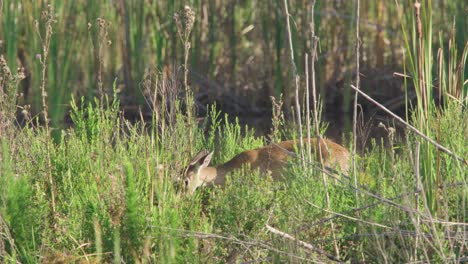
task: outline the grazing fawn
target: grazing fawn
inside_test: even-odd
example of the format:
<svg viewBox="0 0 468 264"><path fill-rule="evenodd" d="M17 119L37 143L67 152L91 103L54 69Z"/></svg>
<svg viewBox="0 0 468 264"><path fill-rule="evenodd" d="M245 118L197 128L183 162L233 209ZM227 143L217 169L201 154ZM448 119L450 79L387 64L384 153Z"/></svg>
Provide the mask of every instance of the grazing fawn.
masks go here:
<svg viewBox="0 0 468 264"><path fill-rule="evenodd" d="M199 186L210 186L215 185L224 186L226 179L226 175L232 171L243 168L245 165L249 165L252 170L259 169L261 173L271 173L273 180L282 180L282 170L290 157L295 156L295 152L299 147L299 140L291 140L278 143L273 143L264 147L245 151L239 154L227 162L218 166L214 167L209 166L213 153L202 149L190 162L185 171L183 180L185 191L192 194ZM347 173L349 169L350 154L346 148L332 141L323 138L320 142L320 148L323 162L325 166L340 169L343 173ZM316 154L317 160L319 156L317 138L308 139L304 137L303 142L305 148L306 144L310 144L312 151Z"/></svg>

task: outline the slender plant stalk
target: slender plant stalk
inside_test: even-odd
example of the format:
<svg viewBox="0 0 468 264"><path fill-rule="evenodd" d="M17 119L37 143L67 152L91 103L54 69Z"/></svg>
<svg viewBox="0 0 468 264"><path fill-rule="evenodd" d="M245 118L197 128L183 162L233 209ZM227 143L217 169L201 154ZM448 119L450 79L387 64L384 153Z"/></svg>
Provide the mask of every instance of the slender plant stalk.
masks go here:
<svg viewBox="0 0 468 264"><path fill-rule="evenodd" d="M307 249L314 251L319 254L322 255L326 256L327 258L336 262L341 262L339 258L336 258L336 257L329 254L325 251L309 243L304 242L289 234L279 230L267 224L265 227L266 227L268 231L272 233L280 236L284 238L295 242Z"/></svg>
<svg viewBox="0 0 468 264"><path fill-rule="evenodd" d="M294 55L294 51L293 47L291 30L290 23L290 15L288 9L288 5L287 0L284 0L285 13L286 17L288 42L289 46L290 59L291 69L291 73L294 79L296 108L296 112L298 125L298 131L300 140L299 141L299 145L300 149L303 168L306 168L305 158L302 137L303 139L302 130L302 126L300 106L299 99L299 76L297 73L297 68L295 64Z"/></svg>
<svg viewBox="0 0 468 264"><path fill-rule="evenodd" d="M100 103L101 110L103 110L104 104L104 94L102 76L104 63L103 58L104 43L107 38L107 23L104 19L100 18L97 18L98 33L97 50L98 69L97 78L97 82L99 95Z"/></svg>
<svg viewBox="0 0 468 264"><path fill-rule="evenodd" d="M190 35L194 25L195 19L195 13L192 8L186 5L182 10L176 13L174 17L177 25L177 31L182 42L184 46L184 78L185 98L187 117L189 124L189 143L191 147L193 140L192 121L194 114L193 100L193 96L192 92L188 83L188 66L190 50L191 46L190 39Z"/></svg>
<svg viewBox="0 0 468 264"><path fill-rule="evenodd" d="M309 74L308 55L306 52L305 57L305 69L306 89L305 93L306 113L306 120L307 138L310 142L311 136L310 112L310 103L309 82ZM306 144L307 164L311 164L312 160L311 145L309 142L309 144Z"/></svg>
<svg viewBox="0 0 468 264"><path fill-rule="evenodd" d="M326 196L327 210L331 210L330 196L328 186L327 175L325 174L325 170L323 160L323 155L321 146L322 140L319 128L318 113L317 106L318 102L316 94L315 66L315 61L317 57L317 49L319 38L315 34L315 22L314 15L315 5L315 1L313 1L311 11L311 22L310 24L312 48L311 57L311 67L312 85L313 107L313 111L315 130L316 135L317 139L317 144L318 154L321 166L322 180L324 184ZM337 242L335 226L334 221L330 221L330 225L332 232L334 248L336 257L339 258L340 254L339 248ZM326 144L323 145L326 147Z"/></svg>
<svg viewBox="0 0 468 264"><path fill-rule="evenodd" d="M96 261L100 262L102 258L103 252L103 248L102 233L101 226L99 222L98 218L94 217L93 219L94 233L94 241L95 245Z"/></svg>
<svg viewBox="0 0 468 264"><path fill-rule="evenodd" d="M42 80L40 85L42 102L43 114L45 125L44 124L46 135L45 141L46 155L46 162L49 185L49 189L51 201L51 213L53 218L56 212L55 191L55 184L52 173L51 154L50 156L51 149L50 142L51 138L48 111L47 92L46 88L47 60L49 53L50 42L52 37L53 31L52 25L54 21L53 18L52 6L49 4L44 14L45 23L46 29L44 38L40 32L39 23L36 19L35 23L35 27L42 46L42 53L44 53L40 56L41 70L41 76Z"/></svg>
<svg viewBox="0 0 468 264"><path fill-rule="evenodd" d="M360 30L359 26L360 18L360 0L356 0L356 43L355 47L356 57L356 89L354 98L353 109L353 151L352 155L353 165L353 175L355 191L355 199L356 207L359 207L357 187L358 185L356 167L356 162L357 140L357 113L358 95L358 91L360 88Z"/></svg>
<svg viewBox="0 0 468 264"><path fill-rule="evenodd" d="M415 209L418 213L419 211L420 196L419 193L421 188L420 185L420 167L419 163L420 157L420 142L416 142L415 162L414 163L415 180ZM419 236L416 236L415 239L414 256L414 260L417 260L417 253L419 241ZM419 230L420 220L420 214L416 214L415 224Z"/></svg>
<svg viewBox="0 0 468 264"><path fill-rule="evenodd" d="M321 147L320 147L323 139L320 133L318 117L318 111L317 106L318 102L316 94L315 72L315 63L314 61L316 57L316 51L318 39L313 39L313 53L311 66L312 84L313 109L314 124L315 128L315 133L317 140L318 157L321 165L322 177L325 187L327 191L326 193L327 199L327 205L330 201L328 190L328 184L323 161L323 155ZM326 147L326 144L323 145Z"/></svg>
<svg viewBox="0 0 468 264"><path fill-rule="evenodd" d="M125 85L128 90L133 91L132 70L132 62L131 57L132 59L131 39L130 22L129 13L128 9L129 1L121 0L120 2L121 10L121 14L123 18L123 22L125 38L122 42L122 59L124 63L123 67L124 79Z"/></svg>
<svg viewBox="0 0 468 264"><path fill-rule="evenodd" d="M113 231L113 245L114 263L117 264L122 263L121 258L121 240L120 227L118 226L116 226Z"/></svg>
<svg viewBox="0 0 468 264"><path fill-rule="evenodd" d="M318 117L318 111L317 106L318 102L316 94L316 89L315 66L315 61L317 58L317 49L319 38L315 34L315 22L314 17L315 1L313 1L311 11L311 25L310 23L311 31L312 50L311 55L311 68L312 86L313 108L313 113L315 129L315 133L317 138L317 146L319 158L320 163L322 167L322 172L324 172L323 155L320 145L322 141L322 138L320 133ZM324 184L327 191L326 193L327 197L327 203L329 206L329 200L328 185L326 175L322 173Z"/></svg>

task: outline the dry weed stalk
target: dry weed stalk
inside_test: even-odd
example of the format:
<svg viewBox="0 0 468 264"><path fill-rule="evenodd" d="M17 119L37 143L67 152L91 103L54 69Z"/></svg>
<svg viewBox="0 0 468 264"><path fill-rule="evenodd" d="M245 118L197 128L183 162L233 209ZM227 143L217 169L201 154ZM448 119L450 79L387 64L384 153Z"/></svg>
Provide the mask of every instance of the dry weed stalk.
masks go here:
<svg viewBox="0 0 468 264"><path fill-rule="evenodd" d="M123 68L124 81L125 85L128 90L133 90L132 67L132 52L131 41L132 35L131 37L130 20L130 12L128 5L130 4L129 1L119 0L117 5L122 19L123 32L124 36L121 42L122 54Z"/></svg>
<svg viewBox="0 0 468 264"><path fill-rule="evenodd" d="M286 24L287 36L289 48L290 60L291 74L294 80L295 94L295 103L296 113L298 128L299 138L303 138L302 132L302 128L301 113L299 99L299 86L300 80L295 62L294 55L294 49L292 39L291 27L290 22L290 14L288 10L288 5L287 0L284 0L284 4L286 20ZM300 140L299 145L301 157L303 168L306 168L305 157L304 149L302 140Z"/></svg>
<svg viewBox="0 0 468 264"><path fill-rule="evenodd" d="M0 55L0 135L5 135L5 133L12 125L14 121L15 117L15 113L17 93L17 89L18 85L25 77L24 67L18 67L17 72L15 75L12 74L6 60L3 55Z"/></svg>
<svg viewBox="0 0 468 264"><path fill-rule="evenodd" d="M102 74L104 66L104 59L103 61L104 53L104 47L111 45L111 41L108 37L108 29L111 23L101 18L97 18L96 21L98 28L98 34L97 51L98 69L97 82L100 101L101 107L105 106L104 105L104 92L103 87Z"/></svg>
<svg viewBox="0 0 468 264"><path fill-rule="evenodd" d="M275 97L271 96L270 98L272 103L272 126L270 136L271 141L274 142L280 142L281 140L280 129L284 124L284 114L282 110L283 102L282 98L282 94L281 94L278 101L276 101Z"/></svg>
<svg viewBox="0 0 468 264"><path fill-rule="evenodd" d="M315 133L319 143L322 139L319 128L319 116L317 94L316 89L315 66L315 62L317 58L317 49L319 38L315 34L314 10L315 6L315 1L313 1L311 9L311 21L310 25L312 46L311 55L311 61L310 72L312 85L313 113ZM325 169L323 161L323 154L320 148L318 148L319 161L320 161L322 173L322 179L328 191L328 186L327 179L324 173ZM307 104L309 101L309 89L307 84L307 92L306 96ZM312 150L308 149L308 155L311 156L311 151ZM308 135L310 138L310 128L308 128ZM327 199L329 202L329 194L327 191ZM306 70L309 68L306 65ZM309 106L306 108L309 109ZM308 158L311 159L311 157Z"/></svg>
<svg viewBox="0 0 468 264"><path fill-rule="evenodd" d="M188 66L189 52L191 47L190 38L190 34L193 28L195 20L195 13L190 7L186 5L185 7L174 15L174 18L176 22L177 27L177 31L182 42L184 46L184 84L186 96L187 101L190 96L191 96L191 92L188 83ZM187 103L187 107L189 106Z"/></svg>
<svg viewBox="0 0 468 264"><path fill-rule="evenodd" d="M329 259L341 263L341 260L319 248L309 243L300 240L289 234L279 230L267 224L265 227L266 227L268 231L272 233L280 236L286 239L293 241L297 243L303 247L309 250L311 250L321 255L325 256Z"/></svg>
<svg viewBox="0 0 468 264"><path fill-rule="evenodd" d="M306 128L307 138L311 138L311 134L310 113L310 96L309 92L310 88L309 83L309 68L308 59L309 61L308 53L305 53L305 78L306 82L305 89L305 101L306 107L305 105L306 115ZM310 144L306 145L307 164L311 164L312 160L312 153ZM318 151L320 154L319 154L321 159L321 157L321 151L320 147ZM320 158L321 165L322 163L322 158L321 160ZM319 143L317 144L320 144L320 140Z"/></svg>
<svg viewBox="0 0 468 264"><path fill-rule="evenodd" d="M317 50L319 39L315 33L315 18L314 20L315 1L312 0L310 14L311 12L311 19L310 26L312 47L311 54L311 63L310 70L312 90L313 106L313 115L315 128L315 132L317 139L319 145L322 139L320 134L319 125L319 119L318 102L316 92L315 64L317 58ZM330 195L328 189L328 183L327 178L325 174L325 169L322 150L318 147L318 152L319 160L321 165L322 179L324 185L326 196L327 210L330 210ZM336 259L340 256L339 246L338 248L334 222L333 219L330 223L332 236L333 236L333 243ZM308 127L307 130L308 135L310 138L310 132L309 115L309 88L306 84L307 116ZM309 145L308 147L308 156L311 161L311 150ZM308 68L307 57L306 55L306 72L308 72ZM309 78L307 75L307 79Z"/></svg>
<svg viewBox="0 0 468 264"><path fill-rule="evenodd" d="M40 86L42 102L43 114L45 126L46 138L45 140L47 169L48 179L48 184L47 188L51 199L51 211L52 219L55 219L56 205L55 199L56 195L56 191L55 184L52 173L51 154L50 156L51 148L50 146L51 142L50 127L49 123L48 108L46 84L47 72L47 60L49 53L50 44L53 32L53 25L56 21L53 14L52 6L49 3L46 10L42 12L41 19L45 24L45 36L41 32L39 22L35 19L35 27L42 46L42 53L37 56L40 61L42 70L41 75L42 81ZM55 220L52 220L52 226Z"/></svg>
<svg viewBox="0 0 468 264"><path fill-rule="evenodd" d="M360 20L360 0L357 0L356 5L356 42L355 46L356 64L356 86L357 90L355 92L353 106L353 150L352 152L353 168L352 172L354 181L354 186L357 190L358 184L356 168L357 134L357 123L358 109L357 111L358 105L358 91L360 88L360 30L359 26ZM360 206L359 205L358 198L358 193L359 192L355 191L355 197L356 207Z"/></svg>
<svg viewBox="0 0 468 264"><path fill-rule="evenodd" d="M187 115L190 124L194 115L193 111L194 111L193 95L188 84L188 70L189 52L191 47L190 38L190 34L193 28L195 21L195 13L190 6L186 5L183 9L173 15L176 22L177 27L177 31L182 42L184 46L184 78L185 96L185 100L187 111ZM189 142L192 146L192 140L193 134L191 125L189 125Z"/></svg>

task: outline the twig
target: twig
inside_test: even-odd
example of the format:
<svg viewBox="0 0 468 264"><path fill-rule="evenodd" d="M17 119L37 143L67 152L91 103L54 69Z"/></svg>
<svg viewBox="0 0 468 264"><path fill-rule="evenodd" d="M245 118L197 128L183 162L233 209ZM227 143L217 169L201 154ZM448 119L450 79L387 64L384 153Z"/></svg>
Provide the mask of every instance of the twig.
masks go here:
<svg viewBox="0 0 468 264"><path fill-rule="evenodd" d="M428 220L424 219L421 219L422 222L430 222L442 225L449 226L455 226L468 227L468 223L460 222L441 221L440 220L432 219Z"/></svg>
<svg viewBox="0 0 468 264"><path fill-rule="evenodd" d="M282 237L298 243L298 244L307 249L314 251L319 254L324 255L329 259L341 263L341 261L333 255L329 254L321 249L316 247L313 245L300 240L292 236L273 227L267 224L266 223L266 228L272 233L276 234Z"/></svg>
<svg viewBox="0 0 468 264"><path fill-rule="evenodd" d="M302 138L303 138L302 133L302 127L300 107L299 100L299 75L297 74L297 70L294 59L294 51L293 47L291 30L290 23L290 13L289 15L287 0L284 0L287 28L286 26L290 54L291 72L294 79L295 91L296 108L297 120L299 129L299 138L302 140L299 140L299 145L301 153L302 162L303 168L306 168L304 153L303 143Z"/></svg>
<svg viewBox="0 0 468 264"><path fill-rule="evenodd" d="M415 203L416 211L419 212L419 203L420 197L419 192L421 188L420 185L420 141L416 142L416 148L414 164L414 170L416 178L415 187ZM417 255L419 242L419 238L417 235L415 238L414 257L413 255L414 259L417 259ZM421 222L419 213L414 221L415 221L416 228L419 230L420 226L420 222Z"/></svg>
<svg viewBox="0 0 468 264"><path fill-rule="evenodd" d="M359 211L362 211L366 209L374 207L383 203L385 202L380 200L379 201L368 204L365 205L358 208L354 208L350 210L345 211L344 213L352 213ZM320 220L308 225L309 226L311 227L316 225L320 225L337 218L339 215L335 215L335 216L323 218ZM409 192L390 198L388 198L389 201L393 201L409 195L413 195L415 193L413 192ZM343 214L343 213L340 213L340 215Z"/></svg>
<svg viewBox="0 0 468 264"><path fill-rule="evenodd" d="M358 95L358 91L360 88L360 62L359 64L360 56L360 49L359 51L360 45L359 25L360 17L360 0L356 0L356 45L355 49L356 55L356 85L357 89L355 93L353 107L353 150L352 154L353 168L353 175L355 188L357 189L358 184L356 170L356 161L357 139L357 113ZM355 197L356 207L360 206L359 205L358 200L358 193L359 192L355 191Z"/></svg>
<svg viewBox="0 0 468 264"><path fill-rule="evenodd" d="M315 77L315 62L317 55L317 50L318 38L315 34L315 24L314 15L315 5L315 1L312 1L311 6L311 24L310 22L311 34L312 47L311 58L311 69L312 85L313 107L313 113L315 129L315 132L317 140L317 147L319 159L321 167L322 175L322 180L324 185L326 196L327 209L330 209L330 198L327 179L325 169L323 158L322 147L321 149L322 138L320 133L319 126L317 104L316 86ZM335 255L338 257L340 254L338 245L336 237L334 221L331 221L330 223L334 244ZM326 149L328 144L323 144Z"/></svg>
<svg viewBox="0 0 468 264"><path fill-rule="evenodd" d="M121 43L123 51L122 53L123 67L124 82L127 90L132 91L133 89L132 70L131 57L132 59L131 40L130 21L130 17L128 7L129 3L124 0L120 1L122 21L124 28L124 39Z"/></svg>
<svg viewBox="0 0 468 264"><path fill-rule="evenodd" d="M312 206L316 208L324 211L328 213L332 214L348 219L358 222L361 222L370 225L380 227L385 229L389 229L393 230L394 228L377 223L367 221L357 218L353 217L343 214L326 209L318 206L307 200L303 200L307 203Z"/></svg>
<svg viewBox="0 0 468 264"><path fill-rule="evenodd" d="M46 135L45 136L46 164L47 168L48 186L50 194L51 202L51 212L52 222L56 221L55 220L56 206L55 196L56 198L56 191L54 178L52 172L51 149L51 139L52 141L50 130L48 107L48 96L46 88L47 72L47 61L49 54L50 44L53 33L53 26L52 26L55 21L53 16L53 12L52 5L48 4L46 11L43 12L43 18L45 22L45 35L43 36L39 27L39 23L36 19L35 24L36 31L40 41L42 48L42 56L40 56L41 70L41 82L40 86L42 102L43 113L45 125L44 126Z"/></svg>
<svg viewBox="0 0 468 264"><path fill-rule="evenodd" d="M306 52L305 57L305 71L306 89L305 93L306 113L306 126L307 138L310 140L311 136L310 112L310 104L309 83L309 70L308 59L308 55ZM312 161L312 151L310 142L308 143L310 144L306 144L307 163L310 164ZM313 63L314 65L314 57L312 54L312 60L311 71L312 75L314 71ZM316 80L312 80L313 83Z"/></svg>
<svg viewBox="0 0 468 264"><path fill-rule="evenodd" d="M304 262L313 262L313 260L292 254L292 253L280 250L275 248L263 241L254 240L246 241L240 239L234 236L230 235L223 235L212 233L207 233L176 228L166 227L157 227L162 229L167 230L175 231L179 233L182 233L181 237L195 237L201 239L218 239L231 242L238 245L247 246L254 246L263 248L279 254L285 255L289 257L297 259Z"/></svg>

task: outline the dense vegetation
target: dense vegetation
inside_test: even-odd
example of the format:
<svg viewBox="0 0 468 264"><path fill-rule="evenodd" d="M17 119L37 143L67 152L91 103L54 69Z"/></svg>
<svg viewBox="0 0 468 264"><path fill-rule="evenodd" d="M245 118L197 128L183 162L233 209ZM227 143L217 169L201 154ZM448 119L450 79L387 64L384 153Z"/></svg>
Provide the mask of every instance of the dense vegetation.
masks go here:
<svg viewBox="0 0 468 264"><path fill-rule="evenodd" d="M359 1L189 1L186 8L181 1L53 1L4 1L0 2L1 17L0 102L0 263L133 262L137 263L238 262L314 262L337 261L388 263L413 262L468 262L467 222L468 122L466 115L468 89L466 61L468 55L466 1L409 1L367 1L358 6ZM191 156L202 148L215 150L214 164L225 162L237 153L286 138L296 138L319 130L328 134L333 124L313 121L322 109L325 116L346 120L343 130L355 125L356 137L349 131L337 136L353 153L358 144L372 146L356 156L356 168L346 177L323 173L317 162L304 162L299 158L289 164L284 182L275 182L257 172L239 171L230 175L226 188L202 188L192 196L182 194L174 180L181 176ZM395 121L387 112L382 126L385 142L367 137L369 123L353 118L355 86L399 113L405 121ZM271 116L268 139L236 121L234 114L249 115L250 111ZM388 80L378 78L387 66L401 85L387 87ZM320 97L318 105L306 96L316 86ZM125 114L136 105L142 107L132 119ZM359 99L364 112L372 110L367 100ZM392 107L394 95L402 95L397 103L402 108ZM286 16L284 3L288 3L290 16ZM355 71L373 74L360 76Z"/></svg>

